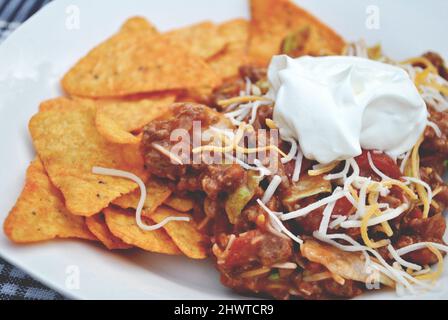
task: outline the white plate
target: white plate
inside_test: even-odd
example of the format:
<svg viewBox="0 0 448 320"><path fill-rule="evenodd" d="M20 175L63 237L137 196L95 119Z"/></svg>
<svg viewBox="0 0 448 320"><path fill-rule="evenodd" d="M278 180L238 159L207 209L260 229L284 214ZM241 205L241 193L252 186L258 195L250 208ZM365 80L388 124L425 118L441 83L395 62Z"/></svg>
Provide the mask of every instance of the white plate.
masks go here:
<svg viewBox="0 0 448 320"><path fill-rule="evenodd" d="M237 17L248 17L248 8L246 0L171 0L128 0L124 1L114 0L61 0L50 4L22 26L0 46L0 173L1 180L0 221L4 220L20 192L23 184L25 171L34 154L27 129L28 120L37 110L40 101L60 95L58 81L67 69L91 48L116 31L121 23L131 15L145 15L162 30L185 25L208 19L218 22ZM110 253L98 246L80 241L56 241L28 246L13 246L0 232L0 255L68 297L87 299L227 299L240 297L222 286L211 262L192 261L179 257L169 257L135 251L123 254ZM392 57L403 58L420 54L426 50L433 49L448 58L448 43L446 39L448 2L443 0L395 1L385 0L296 0L331 25L349 40L364 38L370 43L381 41L386 52ZM368 29L365 25L368 6L373 4L378 7L381 20L379 31ZM448 297L448 280L446 275L439 283L439 290L413 298L434 298L439 299ZM66 28L67 17L79 10L80 18L80 29ZM390 292L377 292L364 297L394 299L396 295ZM78 289L72 287L72 276L79 270L80 285Z"/></svg>

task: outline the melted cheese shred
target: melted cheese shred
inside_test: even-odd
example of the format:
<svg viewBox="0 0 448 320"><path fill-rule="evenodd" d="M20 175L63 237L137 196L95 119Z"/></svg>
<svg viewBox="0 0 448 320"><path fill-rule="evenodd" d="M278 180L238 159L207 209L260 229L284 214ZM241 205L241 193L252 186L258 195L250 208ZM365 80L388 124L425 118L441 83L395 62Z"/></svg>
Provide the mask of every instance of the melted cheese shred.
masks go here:
<svg viewBox="0 0 448 320"><path fill-rule="evenodd" d="M431 280L433 281L438 279L441 275L443 271L443 257L440 251L444 251L444 252L448 253L448 246L437 243L429 242L422 242L416 243L396 250L397 254L401 256L411 252L426 248L427 248L436 256L438 260L438 264L437 268L435 272L429 273L422 275L415 276L415 279L420 280Z"/></svg>
<svg viewBox="0 0 448 320"><path fill-rule="evenodd" d="M419 162L420 164L419 150L422 143L423 143L424 137L422 136L418 141L414 147L412 151L411 158L411 166L412 178L419 179L420 181ZM423 217L428 219L430 208L431 200L428 199L428 194L425 188L422 184L416 184L415 187L418 195L423 204Z"/></svg>
<svg viewBox="0 0 448 320"><path fill-rule="evenodd" d="M139 187L141 192L139 201L136 210L135 214L136 220L137 225L143 230L148 231L153 231L161 228L168 223L172 221L182 221L189 222L191 218L187 217L173 217L175 216L168 217L159 223L154 225L149 225L145 224L142 220L142 211L146 200L147 192L146 187L144 183L139 177L134 174L130 172L119 170L107 168L97 167L92 167L92 174L117 177L128 179L134 181Z"/></svg>
<svg viewBox="0 0 448 320"><path fill-rule="evenodd" d="M443 267L444 263L443 261L443 257L440 251L431 245L428 245L428 249L437 257L438 261L438 263L436 271L427 274L416 276L415 278L419 280L430 280L434 281L438 279L439 279L443 272Z"/></svg>
<svg viewBox="0 0 448 320"><path fill-rule="evenodd" d="M374 183L369 186L368 191L370 192L375 191L379 191L380 187L389 188L396 186L402 189L407 196L412 200L417 200L418 196L407 186L402 182L398 180L386 180L388 181L383 181L379 183Z"/></svg>
<svg viewBox="0 0 448 320"><path fill-rule="evenodd" d="M321 165L317 165L313 167L313 170L309 170L308 173L309 176L317 176L325 174L331 171L336 168L339 164L340 162L338 161L336 161L322 166Z"/></svg>
<svg viewBox="0 0 448 320"><path fill-rule="evenodd" d="M400 64L405 65L409 65L420 64L424 65L426 69L430 70L432 72L437 72L437 70L435 67L427 58L423 57L414 57L416 58L411 58L404 61L400 62Z"/></svg>
<svg viewBox="0 0 448 320"><path fill-rule="evenodd" d="M374 205L378 206L378 209L379 209L378 200L379 193L377 192L373 192L369 194L368 199L369 205L373 206ZM381 223L381 224L383 231L389 238L393 236L393 231L388 222L389 221L385 221ZM379 210L377 210L376 209L375 214L378 217L382 215L382 212Z"/></svg>
<svg viewBox="0 0 448 320"><path fill-rule="evenodd" d="M376 204L371 206L363 218L361 224L361 235L364 242L367 246L373 249L381 248L390 244L390 240L381 240L377 242L372 241L369 237L368 234L368 223L372 216L378 211L379 211L378 204L377 206Z"/></svg>
<svg viewBox="0 0 448 320"><path fill-rule="evenodd" d="M416 64L423 65L424 69L419 72L415 72L414 81L417 88L422 92L424 87L429 87L434 89L446 96L448 96L448 86L440 84L435 78L437 79L439 75L437 69L427 58L423 57L418 57L416 58L411 58L400 63L403 65L408 65L413 66Z"/></svg>

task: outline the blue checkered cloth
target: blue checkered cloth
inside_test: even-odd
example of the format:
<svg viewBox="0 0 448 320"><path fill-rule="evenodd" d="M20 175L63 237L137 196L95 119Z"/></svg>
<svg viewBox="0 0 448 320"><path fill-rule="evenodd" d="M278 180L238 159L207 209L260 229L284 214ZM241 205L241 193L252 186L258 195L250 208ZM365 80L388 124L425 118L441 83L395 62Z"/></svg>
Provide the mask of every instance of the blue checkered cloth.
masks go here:
<svg viewBox="0 0 448 320"><path fill-rule="evenodd" d="M9 264L0 257L0 300L55 300L64 299L60 294L46 287L26 274L21 270ZM22 23L50 1L52 0L0 0L0 43Z"/></svg>

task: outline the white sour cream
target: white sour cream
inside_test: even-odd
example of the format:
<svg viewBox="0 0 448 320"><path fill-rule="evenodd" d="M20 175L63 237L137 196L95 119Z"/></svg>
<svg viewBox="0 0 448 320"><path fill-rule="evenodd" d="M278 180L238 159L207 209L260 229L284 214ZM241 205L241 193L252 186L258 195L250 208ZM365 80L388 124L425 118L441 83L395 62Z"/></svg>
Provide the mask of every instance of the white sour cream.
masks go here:
<svg viewBox="0 0 448 320"><path fill-rule="evenodd" d="M362 58L341 56L325 57L303 57L296 59L282 55L273 57L267 74L272 87L268 95L275 102L273 119L280 129L280 134L285 138L294 138L299 142L305 157L323 163L329 163L336 160L344 160L360 155L363 149L384 151L394 158L412 148L426 127L428 114L426 105L408 74L400 68L390 65Z"/></svg>

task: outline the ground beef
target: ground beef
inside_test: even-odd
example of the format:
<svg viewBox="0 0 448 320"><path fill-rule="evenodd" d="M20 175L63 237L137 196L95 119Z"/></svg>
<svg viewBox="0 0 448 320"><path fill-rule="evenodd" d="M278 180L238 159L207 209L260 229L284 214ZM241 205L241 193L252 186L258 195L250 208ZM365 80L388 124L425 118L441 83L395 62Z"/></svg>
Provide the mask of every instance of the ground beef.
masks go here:
<svg viewBox="0 0 448 320"><path fill-rule="evenodd" d="M251 65L247 65L245 66L241 66L239 70L240 74L240 76L244 79L249 78L252 83L256 83L260 81L266 80L267 76L267 70L266 68L256 67Z"/></svg>
<svg viewBox="0 0 448 320"><path fill-rule="evenodd" d="M321 282L305 282L301 280L297 282L297 295L305 299L310 300L322 299L324 296L324 290L321 284Z"/></svg>
<svg viewBox="0 0 448 320"><path fill-rule="evenodd" d="M263 266L264 265L269 266L279 262L284 262L288 260L292 253L292 245L291 241L281 237L275 236L271 234L267 234L267 236L264 236L261 242L260 249L258 253L259 258Z"/></svg>
<svg viewBox="0 0 448 320"><path fill-rule="evenodd" d="M171 141L171 134L177 129L183 129L189 132L191 136L194 121L200 121L202 127L207 128L212 124L218 122L219 118L213 113L209 111L208 107L202 105L190 103L183 103L173 106L172 111L172 116L167 120L158 120L150 122L144 129L142 141L142 147L145 160L145 166L151 173L157 176L174 180L177 180L186 175L186 167L173 162L170 158L156 150L152 145L155 143L169 150L179 141Z"/></svg>
<svg viewBox="0 0 448 320"><path fill-rule="evenodd" d="M193 192L203 190L211 199L217 199L220 193L232 191L245 182L247 178L245 170L240 166L236 164L231 165L217 164L210 165L202 164L189 164L181 165L172 161L171 159L154 148L153 144L157 144L169 150L178 142L170 139L172 132L177 129L185 129L192 138L193 121L200 121L203 130L207 129L210 125L217 123L220 119L218 115L207 107L199 104L186 103L173 106L172 115L168 120L157 120L150 123L144 128L142 146L145 158L145 165L148 171L157 176L177 181L177 190L182 192L189 191ZM192 154L189 154L189 160L192 161ZM190 143L190 152L193 147Z"/></svg>
<svg viewBox="0 0 448 320"><path fill-rule="evenodd" d="M444 244L443 237L446 226L446 221L443 215L439 214L426 219L420 217L412 219L408 221L403 221L400 231L401 234L394 247L401 248L419 242L432 242ZM420 265L432 264L437 263L438 259L429 249L422 249L410 253L404 256L405 259Z"/></svg>
<svg viewBox="0 0 448 320"><path fill-rule="evenodd" d="M430 109L430 121L434 122L439 128L442 134L441 138L437 136L433 128L427 127L425 131L425 139L422 145L421 149L423 156L427 156L436 155L447 158L448 156L448 113L444 112L438 112L431 108Z"/></svg>
<svg viewBox="0 0 448 320"><path fill-rule="evenodd" d="M342 285L338 283L331 279L328 279L323 282L323 286L326 293L331 296L342 298L351 298L359 295L363 293L363 285L365 288L365 284L357 282L350 280L345 280L344 284Z"/></svg>
<svg viewBox="0 0 448 320"><path fill-rule="evenodd" d="M227 254L219 265L228 274L234 273L246 268L248 264L255 266L270 266L276 263L287 262L292 256L292 243L290 239L277 236L270 233L266 233L259 230L252 230L239 235L233 242L229 249Z"/></svg>
<svg viewBox="0 0 448 320"><path fill-rule="evenodd" d="M272 119L273 117L273 106L271 105L264 105L259 107L257 113L257 117L253 125L254 129L256 130L263 129L267 129L266 123L266 119Z"/></svg>
<svg viewBox="0 0 448 320"><path fill-rule="evenodd" d="M447 157L439 154L432 154L430 155L422 155L421 157L421 161L420 163L422 168L430 168L435 171L438 175L440 177L444 175L446 170L446 168L444 164L444 162ZM422 175L426 176L426 172L421 172Z"/></svg>
<svg viewBox="0 0 448 320"><path fill-rule="evenodd" d="M246 79L249 79L252 83L256 84L260 81L265 81L267 76L267 72L265 68L259 68L252 66L247 65L240 67L239 74L240 72L240 77L236 79L231 79L225 82L220 86L214 90L212 94L209 102L212 107L220 111L226 111L217 103L221 100L224 100L239 96L242 91L246 92Z"/></svg>
<svg viewBox="0 0 448 320"><path fill-rule="evenodd" d="M230 165L210 165L206 167L203 173L200 178L201 182L202 189L210 198L215 199L223 192L230 192L234 190L247 181L247 173L242 167L237 164Z"/></svg>
<svg viewBox="0 0 448 320"><path fill-rule="evenodd" d="M448 207L448 186L444 185L442 186L441 187L441 191L435 196L435 200L445 208Z"/></svg>
<svg viewBox="0 0 448 320"><path fill-rule="evenodd" d="M442 77L447 80L448 80L448 70L445 66L443 58L438 54L433 52L428 52L424 54L423 57L427 58L438 70L438 72L440 75Z"/></svg>
<svg viewBox="0 0 448 320"><path fill-rule="evenodd" d="M241 91L245 91L246 82L242 79L237 80L225 81L222 85L215 89L210 99L210 105L214 108L220 111L224 111L218 103L220 100L224 100L239 96Z"/></svg>
<svg viewBox="0 0 448 320"><path fill-rule="evenodd" d="M264 210L260 207L258 203L252 203L248 205L247 205L245 209L241 212L240 218L238 219L236 224L234 228L236 232L240 233L245 231L246 230L250 230L255 228L256 226L256 221L259 215L265 215L265 214Z"/></svg>
<svg viewBox="0 0 448 320"><path fill-rule="evenodd" d="M300 234L308 235L312 235L314 231L318 230L320 226L322 220L324 207L322 207L315 210L314 210L307 215L303 217L299 218L296 218L295 221L301 231Z"/></svg>

